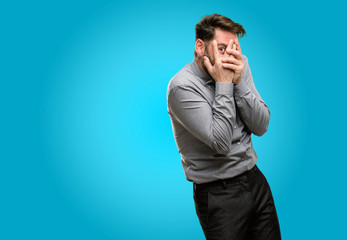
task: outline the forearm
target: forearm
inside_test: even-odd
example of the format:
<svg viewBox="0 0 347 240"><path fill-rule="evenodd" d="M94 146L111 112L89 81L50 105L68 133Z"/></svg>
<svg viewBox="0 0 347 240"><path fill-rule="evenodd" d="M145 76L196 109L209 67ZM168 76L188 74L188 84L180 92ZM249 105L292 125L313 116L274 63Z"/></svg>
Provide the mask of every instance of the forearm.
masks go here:
<svg viewBox="0 0 347 240"><path fill-rule="evenodd" d="M182 124L187 131L220 154L227 154L230 150L233 133L233 126L235 125L236 111L233 93L233 83L216 83L215 99L212 106L192 88L188 86L179 86L170 93L168 100L170 112L173 118Z"/></svg>
<svg viewBox="0 0 347 240"><path fill-rule="evenodd" d="M268 107L262 99L255 86L252 75L249 65L247 57L243 55L244 65L244 70L242 80L241 82L234 86L234 91L235 101L240 113L240 117L246 125L249 130L256 135L260 136L264 134L267 130L269 122L270 116L270 112Z"/></svg>
<svg viewBox="0 0 347 240"><path fill-rule="evenodd" d="M235 101L233 95L233 83L218 83L217 81L216 86L215 100L212 107L213 117L211 123L206 123L211 125L212 137L211 141L212 147L217 153L225 154L229 152L231 147L233 132L233 126L235 125L236 113Z"/></svg>
<svg viewBox="0 0 347 240"><path fill-rule="evenodd" d="M239 85L235 86L235 98L236 104L239 110L241 118L244 122L249 130L256 135L259 136L263 135L267 131L270 118L270 112L268 107L262 99L252 92L250 88L248 88L245 82L241 82Z"/></svg>

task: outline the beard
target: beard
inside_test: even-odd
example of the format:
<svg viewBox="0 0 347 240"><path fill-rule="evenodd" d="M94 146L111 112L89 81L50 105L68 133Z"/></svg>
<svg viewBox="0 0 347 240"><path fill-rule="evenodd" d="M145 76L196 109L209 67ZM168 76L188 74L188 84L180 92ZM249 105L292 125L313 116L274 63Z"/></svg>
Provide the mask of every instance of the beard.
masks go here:
<svg viewBox="0 0 347 240"><path fill-rule="evenodd" d="M211 58L207 52L206 50L202 58L202 66L206 74L212 78L213 79L208 70L205 64L204 56L206 56L209 60L212 65L214 65L214 62L212 62Z"/></svg>

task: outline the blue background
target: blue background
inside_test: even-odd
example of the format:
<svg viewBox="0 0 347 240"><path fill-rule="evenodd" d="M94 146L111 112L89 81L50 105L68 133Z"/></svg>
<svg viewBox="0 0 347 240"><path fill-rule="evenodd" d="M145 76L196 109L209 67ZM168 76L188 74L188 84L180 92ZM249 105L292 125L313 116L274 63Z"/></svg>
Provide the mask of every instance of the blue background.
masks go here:
<svg viewBox="0 0 347 240"><path fill-rule="evenodd" d="M131 1L121 3L114 1L14 1L0 4L1 47L1 95L1 172L0 239L204 239L196 214L192 196L192 184L185 180L166 108L166 87L171 77L193 58L195 24L206 14L221 13L242 24L248 35L241 39L242 52L248 57L256 86L272 112L268 132L262 137L253 137L254 145L259 157L258 164L272 187L284 239L342 239L345 234L346 205L345 102L346 78L343 71L346 60L345 7L337 1L206 1L193 2Z"/></svg>

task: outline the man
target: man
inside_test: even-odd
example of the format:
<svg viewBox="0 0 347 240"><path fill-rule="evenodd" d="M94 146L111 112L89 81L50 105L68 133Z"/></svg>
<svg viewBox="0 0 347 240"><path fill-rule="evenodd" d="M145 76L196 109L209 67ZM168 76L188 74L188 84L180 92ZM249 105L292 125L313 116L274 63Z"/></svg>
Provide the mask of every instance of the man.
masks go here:
<svg viewBox="0 0 347 240"><path fill-rule="evenodd" d="M226 17L216 14L212 14L203 18L196 26L195 59L178 72L170 81L167 92L168 111L171 119L175 140L181 156L181 161L187 180L193 182L195 207L201 225L207 240L233 239L240 240L260 239L273 240L281 239L280 230L276 211L270 188L265 178L256 166L257 156L252 146L251 133L261 137L267 130L270 116L269 108L262 99L255 87L247 59L242 53L238 38L246 34L242 26Z"/></svg>

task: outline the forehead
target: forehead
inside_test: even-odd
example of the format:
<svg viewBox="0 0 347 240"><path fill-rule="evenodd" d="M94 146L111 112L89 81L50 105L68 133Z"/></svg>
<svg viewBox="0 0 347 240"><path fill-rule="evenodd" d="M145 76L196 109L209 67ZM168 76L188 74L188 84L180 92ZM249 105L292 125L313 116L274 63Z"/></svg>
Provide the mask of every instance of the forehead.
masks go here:
<svg viewBox="0 0 347 240"><path fill-rule="evenodd" d="M227 45L229 43L230 39L234 39L232 40L238 39L238 35L218 28L216 29L215 30L215 35L213 40L216 40L218 44L222 43Z"/></svg>

